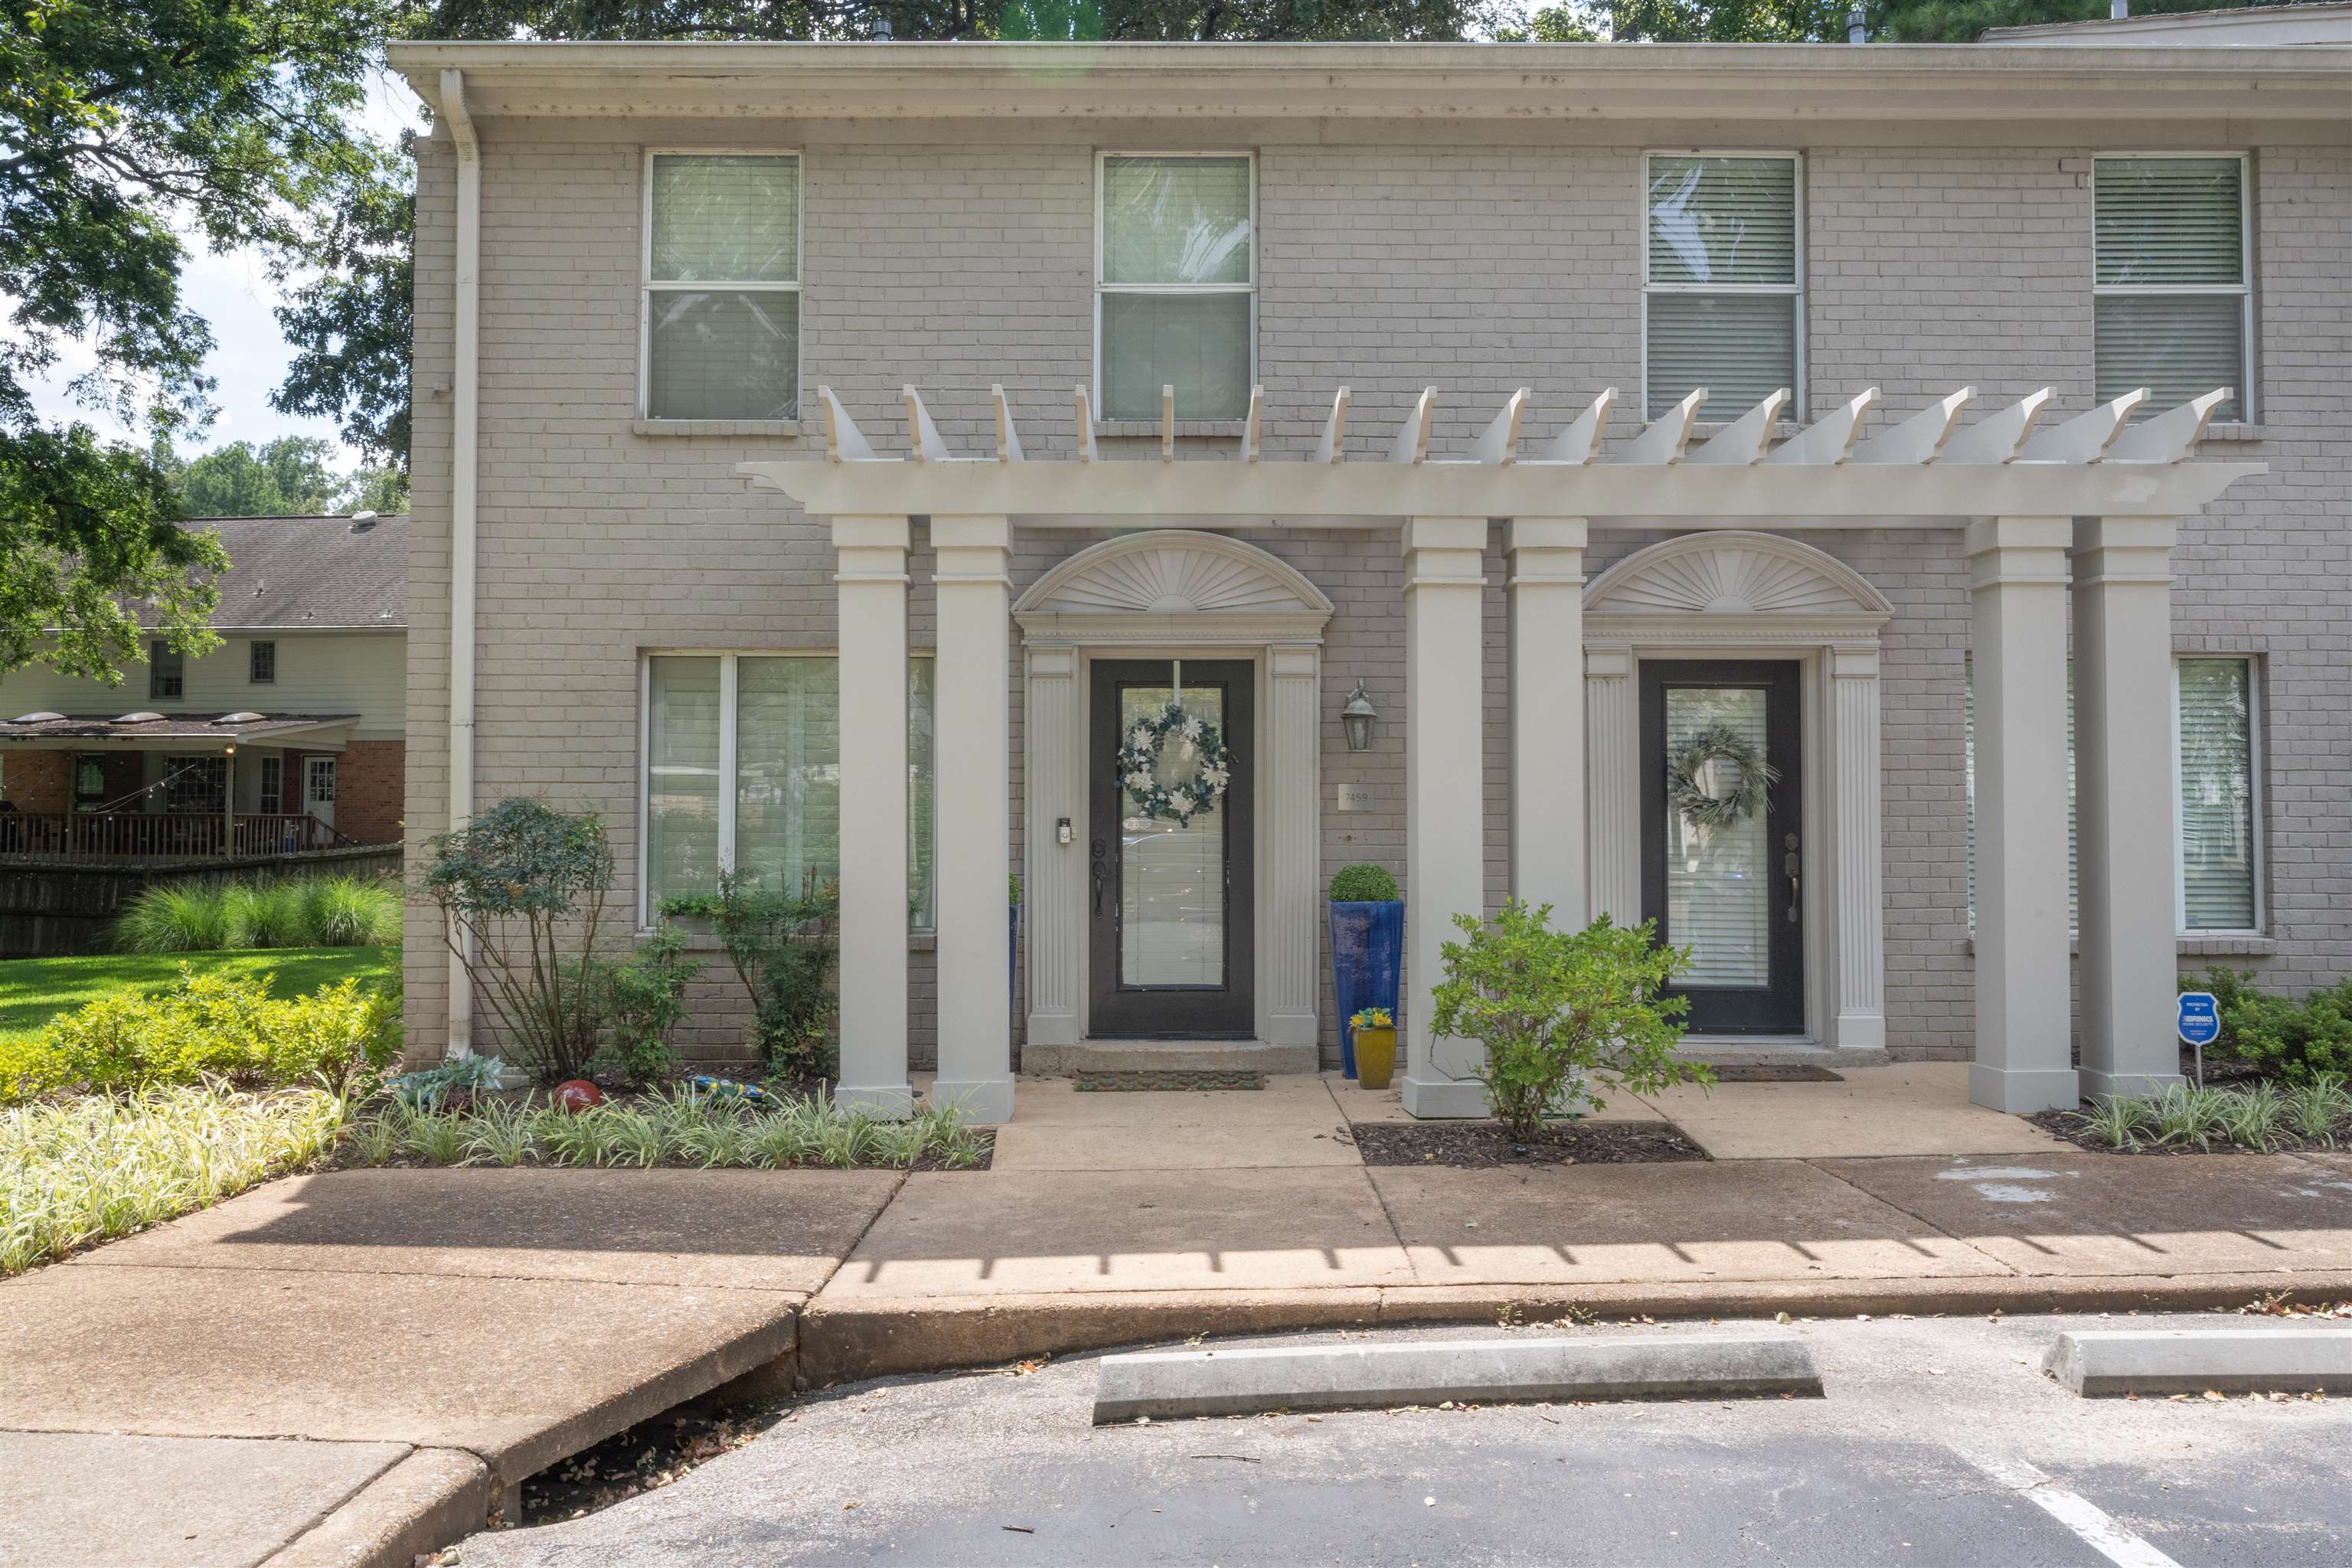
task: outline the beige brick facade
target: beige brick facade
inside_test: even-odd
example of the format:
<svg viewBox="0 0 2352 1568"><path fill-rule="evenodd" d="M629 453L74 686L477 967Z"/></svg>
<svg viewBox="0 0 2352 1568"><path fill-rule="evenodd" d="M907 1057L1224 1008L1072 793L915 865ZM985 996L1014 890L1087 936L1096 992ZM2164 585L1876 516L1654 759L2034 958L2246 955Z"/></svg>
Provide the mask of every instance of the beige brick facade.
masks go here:
<svg viewBox="0 0 2352 1568"><path fill-rule="evenodd" d="M823 527L733 477L737 461L823 456L813 435L652 437L635 429L642 160L646 146L797 147L804 162L803 408L822 382L897 447L898 386L919 384L952 445L987 448L986 387L1004 384L1034 457L1068 455L1070 387L1091 377L1093 152L1082 130L999 124L988 137L933 142L821 124L638 129L615 122L484 121L478 799L523 794L606 814L634 908L638 804L638 661L643 649L820 650L834 646L833 554ZM1639 144L1479 145L1464 127L1418 142L1324 126L1184 142L1253 148L1260 167L1259 368L1268 404L1267 460L1297 460L1314 441L1334 384L1352 386L1356 450L1368 457L1423 384L1443 392L1433 450L1456 452L1515 386L1534 387L1538 437L1601 386L1641 387ZM2352 502L2352 153L2341 145L2244 145L2221 126L2167 128L2163 145L2250 151L2257 285L2253 424L2216 432L2206 455L2266 461L2272 469L2186 527L2178 558L2176 647L2260 658L2266 937L2233 945L2289 990L2352 972L2352 846L2341 780L2352 737L2352 558L2345 517ZM2089 405L2092 374L2090 144L1904 146L1901 126L1872 127L1816 148L1788 124L1738 144L1804 150L1808 401L1816 412L1874 384L1902 412L1964 384L2004 401L2052 384L2063 412ZM1883 639L1886 1025L1897 1056L1965 1057L1972 1034L1962 717L1970 603L1957 528L1802 532L1872 581L1896 608ZM1402 865L1402 574L1393 531L1253 534L1335 601L1324 653L1323 862ZM453 158L446 140L421 151L406 833L413 846L446 824ZM1489 893L1499 899L1507 864L1503 569L1498 531L1487 558L1486 826ZM412 912L407 979L413 1050L440 1044L446 963L430 921ZM717 975L683 1041L697 1057L724 1060L740 1032ZM1016 535L1016 593L1092 536ZM1374 751L1347 752L1337 714L1359 679L1382 712ZM917 1066L931 1048L932 968L919 939L912 962ZM910 642L931 646L929 563L917 529ZM1014 647L1013 865L1020 867L1021 681ZM1589 575L1655 536L1595 530ZM1377 808L1341 816L1328 808L1336 784L1370 784ZM1231 443L1193 439L1183 457L1227 459ZM1165 138L1121 132L1101 145L1160 147Z"/></svg>

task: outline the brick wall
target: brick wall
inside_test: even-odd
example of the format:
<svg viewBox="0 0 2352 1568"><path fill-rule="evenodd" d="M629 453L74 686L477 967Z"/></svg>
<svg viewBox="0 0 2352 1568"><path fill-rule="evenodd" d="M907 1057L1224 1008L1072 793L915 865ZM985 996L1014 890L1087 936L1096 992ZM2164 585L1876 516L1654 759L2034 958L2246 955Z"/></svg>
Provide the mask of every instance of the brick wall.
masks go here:
<svg viewBox="0 0 2352 1568"><path fill-rule="evenodd" d="M822 649L834 646L832 554L822 526L732 476L739 460L822 457L815 436L656 437L635 432L641 142L614 127L569 123L521 143L490 127L485 161L478 762L481 801L521 792L605 814L635 905L638 657L653 648ZM1367 140L1260 144L1260 357L1270 461L1303 455L1339 383L1351 386L1353 447L1367 456L1426 384L1443 389L1433 450L1457 452L1515 386L1534 387L1538 439L1605 384L1634 410L1641 383L1637 147L1428 145ZM2352 736L2352 617L2344 615L2352 301L2352 154L2342 148L2257 148L2253 166L2260 296L2255 420L2206 454L2272 467L2184 531L2175 620L2179 647L2263 658L2269 938L2249 960L2291 989L2352 970L2352 830L2342 809L2341 767ZM774 139L805 151L803 383L832 384L878 440L898 446L898 387L921 384L950 445L988 449L987 384L1004 384L1034 458L1070 455L1069 386L1091 375L1092 150L1069 131L1001 127L993 140L946 146L843 140L837 128L794 126ZM1893 125L1808 153L1806 353L1814 409L1875 384L1897 412L1968 384L1990 405L2051 384L2062 413L2088 405L2091 374L2089 148L1907 148ZM1890 1045L1900 1054L1964 1056L1971 1032L1961 720L1969 605L1957 530L1897 528L1801 533L1870 578L1895 605L1884 660L1887 1000ZM1402 871L1402 615L1397 541L1389 530L1253 535L1334 598L1324 678L1325 871L1363 858ZM452 160L440 143L421 159L407 821L411 844L445 826ZM1501 557L1489 553L1486 791L1489 891L1499 898L1507 859ZM438 1048L444 964L421 912L409 941L413 1047ZM740 1038L725 977L710 975L688 1043L715 1057ZM1373 752L1346 752L1336 714L1360 679L1382 713ZM1094 536L1017 535L1016 590ZM919 528L910 610L913 646L930 647L932 591ZM914 952L918 1062L929 1056L933 970ZM1596 531L1591 573L1656 536ZM1370 784L1377 808L1342 816L1328 808L1337 783ZM1019 866L1020 662L1015 643L1013 865ZM2168 145L2229 145L2220 129L2168 128ZM1181 457L1225 460L1230 443L1187 439ZM1105 447L1148 447L1143 433L1120 426Z"/></svg>
<svg viewBox="0 0 2352 1568"><path fill-rule="evenodd" d="M352 741L341 752L336 773L335 826L341 833L362 844L396 843L401 839L405 745L401 741Z"/></svg>
<svg viewBox="0 0 2352 1568"><path fill-rule="evenodd" d="M69 811L71 805L71 755L63 752L10 750L0 762L0 798L5 798L23 813L49 814Z"/></svg>

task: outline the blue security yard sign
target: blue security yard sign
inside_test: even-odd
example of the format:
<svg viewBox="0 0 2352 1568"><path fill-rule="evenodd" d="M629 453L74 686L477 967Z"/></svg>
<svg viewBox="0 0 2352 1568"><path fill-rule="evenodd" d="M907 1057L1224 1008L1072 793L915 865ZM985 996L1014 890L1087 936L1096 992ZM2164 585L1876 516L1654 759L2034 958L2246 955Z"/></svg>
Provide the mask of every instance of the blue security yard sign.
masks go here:
<svg viewBox="0 0 2352 1568"><path fill-rule="evenodd" d="M2194 1047L2196 1078L2200 1089L2203 1083L2202 1055L2204 1047L2217 1040L2221 1029L2217 999L2211 993L2186 992L2179 994L2177 1003L2177 1032L2181 1041Z"/></svg>

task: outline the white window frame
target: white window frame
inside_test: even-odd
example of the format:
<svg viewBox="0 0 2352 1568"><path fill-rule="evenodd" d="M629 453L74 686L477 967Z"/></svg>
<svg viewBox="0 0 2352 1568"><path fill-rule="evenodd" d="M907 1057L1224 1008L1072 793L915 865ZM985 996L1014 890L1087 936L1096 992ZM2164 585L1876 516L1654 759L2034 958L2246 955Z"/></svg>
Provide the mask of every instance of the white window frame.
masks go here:
<svg viewBox="0 0 2352 1568"><path fill-rule="evenodd" d="M1103 361L1103 296L1108 293L1176 295L1247 294L1249 300L1249 384L1255 387L1259 380L1259 167L1255 150L1168 150L1107 148L1097 150L1094 173L1093 276L1094 346L1090 395L1097 422L1108 419L1101 390ZM1246 160L1249 173L1249 281L1245 284L1107 284L1104 280L1106 210L1105 183L1108 160L1115 158Z"/></svg>
<svg viewBox="0 0 2352 1568"><path fill-rule="evenodd" d="M2257 421L2252 370L2254 342L2251 156L2243 152L2194 151L2141 151L2094 154L2091 184L2091 242L2089 260L2093 298L2134 297L2239 296L2241 300L2241 361L2235 384L2240 410L2237 421L2251 424ZM2237 285L2101 285L2097 280L2097 163L2107 162L2133 162L2151 160L2233 161L2240 165L2241 279ZM2095 330L2093 338L2093 381L2097 379ZM2143 414L2161 413L2159 409L2142 409Z"/></svg>
<svg viewBox="0 0 2352 1568"><path fill-rule="evenodd" d="M640 295L637 416L643 419L689 425L706 422L654 416L650 409L650 361L651 300L656 292L764 291L804 295L805 246L808 215L807 160L798 148L647 147L644 153L641 169ZM651 269L655 162L661 157L751 157L789 159L795 163L796 206L794 279L792 282L699 280L691 284L654 279ZM794 402L791 415L780 420L755 418L741 423L793 423L801 416L805 380L805 298L796 305Z"/></svg>
<svg viewBox="0 0 2352 1568"><path fill-rule="evenodd" d="M2259 937L2267 934L2265 800L2263 749L2262 657L2252 652L2175 652L2171 667L2173 823L2177 932L2182 940ZM2186 851L2179 673L2182 661L2190 659L2238 661L2246 668L2251 876L2252 926L2241 929L2188 927L2186 917Z"/></svg>
<svg viewBox="0 0 2352 1568"><path fill-rule="evenodd" d="M1750 295L1792 298L1794 301L1792 384L1790 404L1780 416L1802 424L1808 408L1807 367L1808 207L1805 158L1801 149L1700 147L1645 149L1642 155L1636 197L1636 235L1641 255L1641 408L1644 425L1649 419L1649 300L1653 294ZM1688 284L1654 281L1650 274L1651 166L1656 157L1786 159L1792 163L1793 282L1790 284ZM1748 411L1713 407L1712 399L1700 415L1703 422L1727 422Z"/></svg>
<svg viewBox="0 0 2352 1568"><path fill-rule="evenodd" d="M737 714L741 658L803 658L832 660L837 667L841 657L836 648L727 649L706 647L656 647L640 649L637 688L638 737L636 765L636 925L641 936L654 930L650 903L649 842L651 662L657 658L716 658L719 662L719 812L718 860L722 870L733 869L736 837ZM936 710L933 738L932 841L934 879L938 874ZM908 659L933 659L936 682L936 650L910 647ZM936 931L937 900L934 894L931 925L908 927L910 932Z"/></svg>

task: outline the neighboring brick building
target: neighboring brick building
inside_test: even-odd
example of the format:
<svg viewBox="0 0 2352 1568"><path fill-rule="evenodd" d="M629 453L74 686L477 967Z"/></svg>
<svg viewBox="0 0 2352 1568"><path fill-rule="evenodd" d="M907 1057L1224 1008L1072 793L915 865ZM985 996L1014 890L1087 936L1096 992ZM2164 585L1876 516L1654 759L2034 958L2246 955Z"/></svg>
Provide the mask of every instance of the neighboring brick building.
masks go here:
<svg viewBox="0 0 2352 1568"><path fill-rule="evenodd" d="M0 679L0 796L16 809L16 846L145 858L220 853L219 826L234 816L237 853L260 854L343 841L362 845L399 843L404 802L407 516L205 519L189 526L218 531L231 560L212 624L223 641L212 653L184 660L155 638L117 687L65 678L37 665Z"/></svg>
<svg viewBox="0 0 2352 1568"><path fill-rule="evenodd" d="M2352 153L2343 135L2352 52L2326 49L1509 46L1403 47L593 46L412 43L393 58L440 112L419 163L407 832L415 843L449 816L452 493L469 375L478 375L472 799L532 795L606 816L628 905L706 882L722 856L788 875L836 868L863 804L838 781L859 706L803 665L845 641L836 607L904 574L914 811L929 806L931 696L943 523L841 539L736 466L828 457L822 384L887 454L906 452L909 383L957 457L997 454L996 384L1033 467L1078 457L1071 387L1090 398L1098 456L1158 470L1160 384L1181 386L1170 455L1220 463L1261 434L1266 471L1316 457L1336 386L1348 387L1347 466L1376 462L1433 384L1430 458L1462 459L1517 388L1532 388L1517 450L1532 458L1605 386L1622 393L1599 474L1693 385L1727 421L1785 386L1784 437L1875 387L1872 437L1965 385L1977 395L1959 427L2051 387L2043 431L2144 384L2151 415L2225 385L2191 460L2267 465L2181 522L2169 559L2176 831L2137 858L2172 863L2180 966L2231 960L2294 992L2352 971L2352 875L2337 776L2352 736L2352 551L2343 536L2352 486ZM1549 786L1513 772L1513 690L1580 686L1591 910L1673 917L1740 1006L1706 1001L1717 1042L1986 1058L1971 879L1971 656L1984 671L1985 589L2030 576L1957 505L1931 518L1703 515L1785 541L1738 555L1674 546L1682 531L1594 509L1581 554L1586 666L1513 671L1507 531L1485 531L1476 750L1486 902L1504 898ZM1154 923L1159 826L1029 780L1039 758L1085 757L1075 780L1109 776L1080 708L1032 733L1033 703L1134 656L1252 660L1255 754L1296 757L1308 809L1277 820L1261 773L1256 875L1302 841L1313 880L1361 859L1409 873L1408 560L1396 515L1299 519L1168 519L1247 545L1185 547L1322 619L1224 647L1128 627L1065 657L1038 617L1077 614L1055 574L1138 521L1013 519L1007 573L1027 618L1006 634L1007 870L1028 881L1017 1025L1037 1063L1091 1037L1187 1033L1339 1053L1319 914L1271 898L1225 844L1227 889L1259 888L1255 973L1312 982L1205 1027L1154 1029L1099 985L1110 963L1171 977L1243 927L1186 881ZM1803 846L1685 843L1667 863L1664 768L1708 706L1802 772ZM917 833L901 1037L916 1067L937 1059L933 846ZM452 131L479 146L479 361L456 355L461 163ZM407 984L412 1049L439 1049L451 1000L427 915L412 911ZM1767 613L1762 571L1819 595L1820 637L1727 638L1706 615ZM719 1060L740 1041L727 986L708 982L688 1047ZM1180 568L1139 547L1069 593ZM1360 685L1379 712L1370 749L1349 751L1340 712ZM1311 708L1278 679L1283 638L1311 648ZM934 768L944 797L994 760L944 749ZM1838 774L1840 724L1866 730L1876 764ZM1116 838L1107 905L1089 885L1090 838ZM2095 534L2072 567L2077 596L2104 591ZM1208 603L1162 582L1134 610ZM1639 713L1643 698L1675 713L1675 746Z"/></svg>

